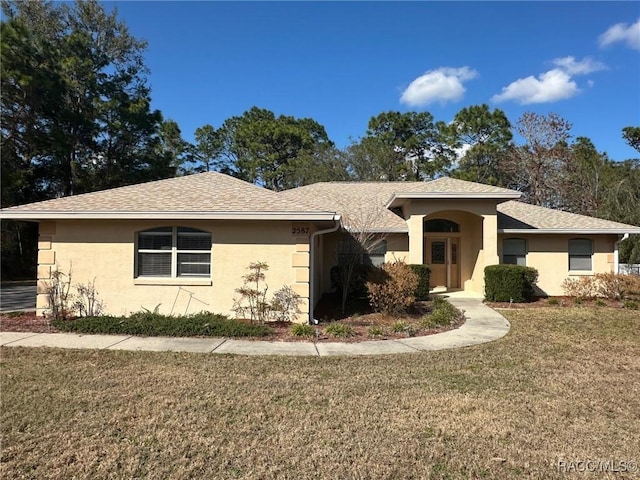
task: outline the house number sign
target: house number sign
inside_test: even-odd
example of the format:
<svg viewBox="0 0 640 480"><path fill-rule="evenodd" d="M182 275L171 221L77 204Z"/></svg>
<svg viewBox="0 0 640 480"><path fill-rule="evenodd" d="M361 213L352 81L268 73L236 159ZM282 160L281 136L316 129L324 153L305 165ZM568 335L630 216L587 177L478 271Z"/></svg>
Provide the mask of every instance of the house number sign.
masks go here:
<svg viewBox="0 0 640 480"><path fill-rule="evenodd" d="M292 236L303 237L309 236L310 231L310 227L306 225L300 225L292 224L291 229L291 234Z"/></svg>

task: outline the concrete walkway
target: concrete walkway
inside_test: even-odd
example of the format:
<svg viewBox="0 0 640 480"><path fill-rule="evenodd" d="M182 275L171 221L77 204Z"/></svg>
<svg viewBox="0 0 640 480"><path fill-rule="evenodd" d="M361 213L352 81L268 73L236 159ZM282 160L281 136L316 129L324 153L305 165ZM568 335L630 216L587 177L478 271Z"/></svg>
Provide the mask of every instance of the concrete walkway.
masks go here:
<svg viewBox="0 0 640 480"><path fill-rule="evenodd" d="M332 342L325 343L257 341L221 338L142 337L123 335L87 335L67 333L38 333L0 332L0 345L11 347L53 347L57 348L187 352L250 355L327 356L347 356L413 353L421 351L431 351L463 347L485 343L501 338L509 332L510 324L503 316L483 304L481 299L451 294L447 299L452 305L463 311L467 320L462 326L454 330L427 336L402 339L356 342L358 343Z"/></svg>

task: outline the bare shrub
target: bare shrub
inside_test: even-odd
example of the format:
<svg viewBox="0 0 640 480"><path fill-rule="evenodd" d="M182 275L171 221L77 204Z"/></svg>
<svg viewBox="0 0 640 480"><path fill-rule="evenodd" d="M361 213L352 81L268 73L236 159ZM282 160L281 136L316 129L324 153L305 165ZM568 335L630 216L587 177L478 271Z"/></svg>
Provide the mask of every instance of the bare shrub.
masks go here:
<svg viewBox="0 0 640 480"><path fill-rule="evenodd" d="M290 322L296 319L300 312L301 297L289 286L286 285L274 293L273 297L269 305L271 320L275 321Z"/></svg>
<svg viewBox="0 0 640 480"><path fill-rule="evenodd" d="M595 279L597 288L597 296L613 300L618 300L624 297L626 283L623 275L611 273L601 273L595 275Z"/></svg>
<svg viewBox="0 0 640 480"><path fill-rule="evenodd" d="M77 294L75 296L75 300L73 303L73 307L79 316L84 317L89 317L98 316L103 313L104 305L102 301L98 297L98 293L95 287L95 277L92 282L88 282L84 284L77 284L76 287Z"/></svg>
<svg viewBox="0 0 640 480"><path fill-rule="evenodd" d="M370 303L373 309L376 311L392 315L398 315L403 313L415 303L415 292L419 282L419 278L406 263L399 261L386 263L372 275L372 280L366 283Z"/></svg>
<svg viewBox="0 0 640 480"><path fill-rule="evenodd" d="M567 296L579 299L590 299L596 297L597 293L597 283L595 277L591 276L585 276L577 278L566 278L563 282L561 286Z"/></svg>
<svg viewBox="0 0 640 480"><path fill-rule="evenodd" d="M46 292L48 296L52 319L68 319L71 315L71 307L70 303L74 296L70 293L72 273L70 268L68 275L56 268L57 269L51 272L51 276L47 283Z"/></svg>

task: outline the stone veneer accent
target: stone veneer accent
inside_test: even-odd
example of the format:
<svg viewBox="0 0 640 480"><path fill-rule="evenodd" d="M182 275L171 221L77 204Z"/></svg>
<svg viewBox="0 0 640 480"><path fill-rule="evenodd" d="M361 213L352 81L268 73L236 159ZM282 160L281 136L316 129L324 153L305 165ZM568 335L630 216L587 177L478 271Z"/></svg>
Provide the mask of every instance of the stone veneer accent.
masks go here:
<svg viewBox="0 0 640 480"><path fill-rule="evenodd" d="M44 221L39 224L38 255L37 282L36 313L39 316L43 316L48 313L50 308L49 297L46 291L49 285L52 270L55 268L55 252L52 247L52 240L56 230L56 222Z"/></svg>

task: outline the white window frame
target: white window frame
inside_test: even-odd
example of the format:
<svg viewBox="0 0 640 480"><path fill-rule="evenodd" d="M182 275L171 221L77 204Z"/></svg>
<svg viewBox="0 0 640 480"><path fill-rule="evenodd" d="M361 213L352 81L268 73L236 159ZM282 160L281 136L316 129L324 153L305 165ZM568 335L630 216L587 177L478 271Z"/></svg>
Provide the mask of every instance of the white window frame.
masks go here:
<svg viewBox="0 0 640 480"><path fill-rule="evenodd" d="M193 231L180 232L180 236L199 235L208 235L211 242L211 232L206 231L190 227L174 226L169 227L159 227L136 232L135 274L135 279L166 279L195 280L199 279L210 280L212 271L211 264L212 252L211 248L204 250L178 249L178 230L182 228L188 229ZM139 255L142 254L171 255L171 270L170 275L150 275L144 276L139 273L140 264ZM209 265L209 273L205 274L194 274L178 275L178 260L179 254L202 254L209 255L209 262L196 262L196 263ZM171 247L166 249L143 249L139 248L139 240L141 235L162 235L166 236L171 235ZM171 228L171 232L164 232L159 230Z"/></svg>
<svg viewBox="0 0 640 480"><path fill-rule="evenodd" d="M504 264L521 265L518 262L518 258L523 258L524 262L521 266L527 266L528 245L527 240L522 238L511 237L509 238L504 238L502 245L502 263ZM505 248L507 241L517 241L522 242L523 248L522 250L515 253L505 253L506 248ZM515 263L505 261L506 257L515 257L516 261Z"/></svg>
<svg viewBox="0 0 640 480"><path fill-rule="evenodd" d="M593 272L593 265L594 243L593 239L585 238L572 238L568 240L568 245L567 249L568 253L568 268L569 272L574 272L583 274ZM572 257L577 258L589 259L589 268L572 268ZM577 241L582 242L589 242L589 254L583 253L587 250L575 252L575 245ZM572 242L574 245L574 250L572 253Z"/></svg>

